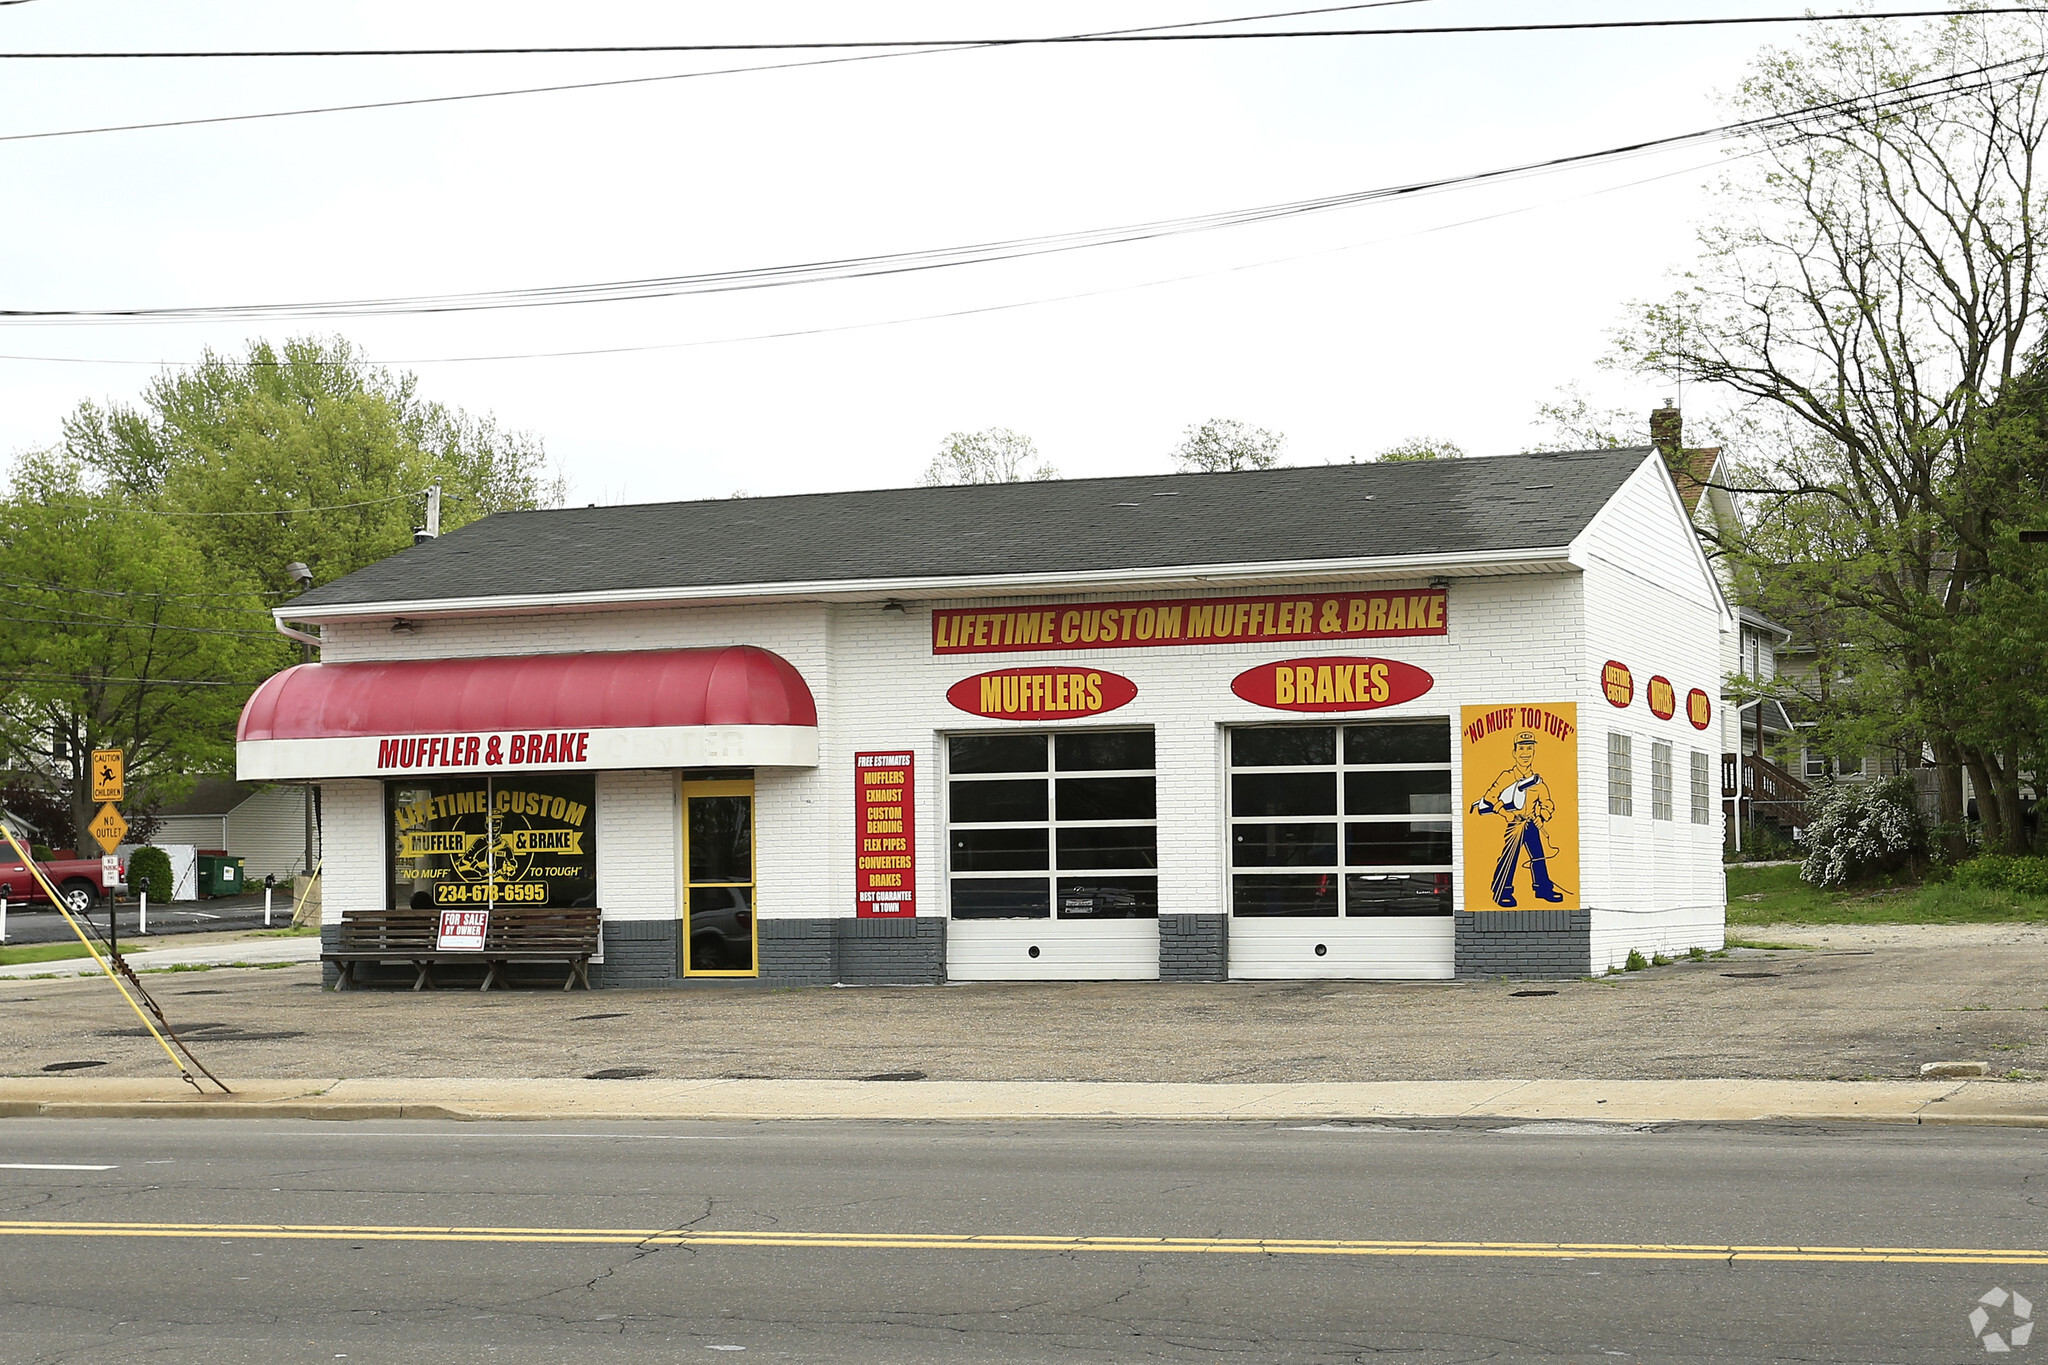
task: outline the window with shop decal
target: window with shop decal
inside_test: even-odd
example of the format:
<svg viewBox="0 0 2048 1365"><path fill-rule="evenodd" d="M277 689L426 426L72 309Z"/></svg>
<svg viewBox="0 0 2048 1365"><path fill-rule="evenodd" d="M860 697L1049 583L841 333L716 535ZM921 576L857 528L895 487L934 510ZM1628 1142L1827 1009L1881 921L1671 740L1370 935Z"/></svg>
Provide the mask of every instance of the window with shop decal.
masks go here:
<svg viewBox="0 0 2048 1365"><path fill-rule="evenodd" d="M492 905L595 906L596 900L595 777L575 774L386 782L385 787L390 906L394 908L488 907Z"/></svg>
<svg viewBox="0 0 2048 1365"><path fill-rule="evenodd" d="M1424 721L1361 725L1244 727L1230 730L1228 783L1232 913L1241 918L1353 917L1360 918L1450 915L1452 881L1451 738L1448 718Z"/></svg>

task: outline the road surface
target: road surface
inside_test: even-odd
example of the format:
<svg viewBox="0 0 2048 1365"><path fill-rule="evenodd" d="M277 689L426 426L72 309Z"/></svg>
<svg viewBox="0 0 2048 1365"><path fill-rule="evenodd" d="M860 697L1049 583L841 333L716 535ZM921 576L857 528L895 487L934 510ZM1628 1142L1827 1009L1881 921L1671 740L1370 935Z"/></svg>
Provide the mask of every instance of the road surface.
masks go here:
<svg viewBox="0 0 2048 1365"><path fill-rule="evenodd" d="M1970 1361L2048 1308L2048 1254L2048 1174L2048 1132L1872 1126L1600 1129L1484 1123L1388 1129L1339 1125L959 1124L574 1125L10 1120L0 1124L0 1357L10 1362L491 1362L765 1360L801 1362L1282 1361ZM2008 1353L2048 1355L2048 1339Z"/></svg>

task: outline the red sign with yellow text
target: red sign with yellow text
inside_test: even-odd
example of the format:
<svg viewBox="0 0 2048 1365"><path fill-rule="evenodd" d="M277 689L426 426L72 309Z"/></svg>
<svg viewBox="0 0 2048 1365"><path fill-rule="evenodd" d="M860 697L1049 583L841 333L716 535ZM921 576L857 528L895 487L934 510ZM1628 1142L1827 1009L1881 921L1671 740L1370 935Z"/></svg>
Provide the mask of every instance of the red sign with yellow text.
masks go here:
<svg viewBox="0 0 2048 1365"><path fill-rule="evenodd" d="M957 709L984 718L1024 721L1058 720L1096 715L1125 706L1137 696L1137 685L1129 679L1109 672L1068 667L1017 668L985 673L961 680L947 691L947 701Z"/></svg>
<svg viewBox="0 0 2048 1365"><path fill-rule="evenodd" d="M1037 605L991 609L944 609L933 612L934 655L1197 645L1258 640L1309 641L1446 634L1446 589L1206 599L1166 599L1080 605Z"/></svg>
<svg viewBox="0 0 2048 1365"><path fill-rule="evenodd" d="M1686 701L1687 718L1695 730L1705 730L1710 722L1712 711L1711 703L1706 693L1696 687L1689 692Z"/></svg>
<svg viewBox="0 0 2048 1365"><path fill-rule="evenodd" d="M1241 699L1266 708L1305 712L1340 712L1368 710L1399 704L1424 695L1433 687L1433 676L1421 668L1403 662L1378 658L1325 656L1263 664L1240 673L1232 682L1232 691Z"/></svg>
<svg viewBox="0 0 2048 1365"><path fill-rule="evenodd" d="M914 755L909 752L864 752L855 754L856 918L915 917Z"/></svg>

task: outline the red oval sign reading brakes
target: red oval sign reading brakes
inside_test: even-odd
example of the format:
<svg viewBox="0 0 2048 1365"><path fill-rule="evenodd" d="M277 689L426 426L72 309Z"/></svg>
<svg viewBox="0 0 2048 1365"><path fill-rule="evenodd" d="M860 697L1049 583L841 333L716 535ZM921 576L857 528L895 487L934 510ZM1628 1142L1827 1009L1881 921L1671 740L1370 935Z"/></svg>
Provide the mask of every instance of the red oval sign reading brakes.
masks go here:
<svg viewBox="0 0 2048 1365"><path fill-rule="evenodd" d="M1134 682L1114 672L1055 666L1020 668L983 673L959 681L946 692L948 702L956 708L978 717L1019 721L1043 721L1092 716L1120 708L1135 699L1138 689Z"/></svg>
<svg viewBox="0 0 2048 1365"><path fill-rule="evenodd" d="M1370 710L1410 701L1430 691L1434 684L1433 676L1421 668L1399 661L1368 657L1324 656L1263 663L1236 676L1231 690L1243 700L1266 708L1305 712L1336 712Z"/></svg>

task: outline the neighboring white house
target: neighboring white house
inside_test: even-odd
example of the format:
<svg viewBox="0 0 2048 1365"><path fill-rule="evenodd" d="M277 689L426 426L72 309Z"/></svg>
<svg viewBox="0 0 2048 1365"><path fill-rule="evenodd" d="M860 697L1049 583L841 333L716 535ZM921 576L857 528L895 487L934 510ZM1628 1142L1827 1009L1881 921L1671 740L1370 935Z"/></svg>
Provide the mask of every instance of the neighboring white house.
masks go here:
<svg viewBox="0 0 2048 1365"><path fill-rule="evenodd" d="M155 845L189 845L202 852L222 851L243 860L245 878L259 886L266 875L289 879L300 871L304 860L306 804L310 787L239 782L202 778L186 799L160 811L161 826L150 840ZM319 856L319 835L316 806L313 853L316 864Z"/></svg>

